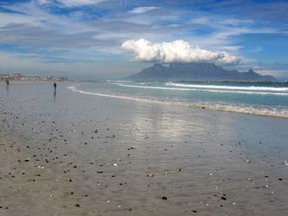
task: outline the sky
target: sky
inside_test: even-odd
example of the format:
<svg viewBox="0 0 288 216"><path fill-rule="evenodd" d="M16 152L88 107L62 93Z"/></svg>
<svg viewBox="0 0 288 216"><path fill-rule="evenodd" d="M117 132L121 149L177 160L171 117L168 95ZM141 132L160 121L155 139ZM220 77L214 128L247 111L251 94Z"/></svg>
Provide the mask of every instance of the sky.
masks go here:
<svg viewBox="0 0 288 216"><path fill-rule="evenodd" d="M264 75L272 75L280 79L288 79L288 0L157 0L0 0L0 73L20 73L28 75L52 76L66 76L73 79L111 79L124 77L138 72L156 62L167 64L175 62L209 62L231 70L247 71L252 68L257 72Z"/></svg>

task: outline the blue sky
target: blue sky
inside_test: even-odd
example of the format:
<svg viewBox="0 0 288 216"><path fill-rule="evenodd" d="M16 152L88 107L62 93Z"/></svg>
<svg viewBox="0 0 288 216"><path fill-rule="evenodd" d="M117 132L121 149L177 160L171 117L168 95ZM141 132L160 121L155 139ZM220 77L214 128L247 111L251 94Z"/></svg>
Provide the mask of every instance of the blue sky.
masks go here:
<svg viewBox="0 0 288 216"><path fill-rule="evenodd" d="M122 77L137 72L155 62L171 63L176 61L191 62L213 62L228 69L237 69L241 71L246 71L251 68L262 74L269 74L281 78L288 79L288 1L248 0L164 0L160 1L152 0L0 0L0 73L6 73L20 72L24 74L55 75L87 79Z"/></svg>

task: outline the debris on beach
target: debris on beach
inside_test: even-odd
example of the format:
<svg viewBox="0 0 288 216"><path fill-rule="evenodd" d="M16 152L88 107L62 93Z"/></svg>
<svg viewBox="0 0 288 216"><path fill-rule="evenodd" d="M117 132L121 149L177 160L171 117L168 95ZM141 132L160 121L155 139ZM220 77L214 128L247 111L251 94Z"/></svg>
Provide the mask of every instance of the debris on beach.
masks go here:
<svg viewBox="0 0 288 216"><path fill-rule="evenodd" d="M225 201L227 200L226 195L224 193L222 197L221 195L221 199Z"/></svg>
<svg viewBox="0 0 288 216"><path fill-rule="evenodd" d="M147 177L154 177L154 174L153 173L149 173L148 172Z"/></svg>
<svg viewBox="0 0 288 216"><path fill-rule="evenodd" d="M165 196L162 196L162 200L167 200L169 199Z"/></svg>

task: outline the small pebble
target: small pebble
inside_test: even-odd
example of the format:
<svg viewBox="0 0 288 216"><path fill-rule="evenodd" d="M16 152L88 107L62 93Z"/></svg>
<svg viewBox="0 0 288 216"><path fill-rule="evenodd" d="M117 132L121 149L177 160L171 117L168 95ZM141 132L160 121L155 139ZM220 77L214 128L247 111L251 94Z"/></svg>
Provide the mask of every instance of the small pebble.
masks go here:
<svg viewBox="0 0 288 216"><path fill-rule="evenodd" d="M154 177L154 174L153 173L149 173L148 172L147 177Z"/></svg>

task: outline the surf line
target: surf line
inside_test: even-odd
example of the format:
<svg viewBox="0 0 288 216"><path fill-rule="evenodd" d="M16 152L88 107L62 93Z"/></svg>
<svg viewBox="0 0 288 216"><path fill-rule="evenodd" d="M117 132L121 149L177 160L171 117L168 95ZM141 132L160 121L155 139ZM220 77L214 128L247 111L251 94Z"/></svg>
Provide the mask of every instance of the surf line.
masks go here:
<svg viewBox="0 0 288 216"><path fill-rule="evenodd" d="M222 93L243 94L256 95L265 95L284 96L288 96L288 93L274 92L260 92L254 91L251 89L253 91L237 91L235 88L235 91L228 90L231 88L227 88L227 90L224 88L218 88L223 90L218 90L211 88L210 89L206 88L193 88L176 88L166 87L148 86L144 86L130 85L118 83L113 83L122 87L138 88L143 89L154 89L165 90L184 91L199 91L203 92Z"/></svg>
<svg viewBox="0 0 288 216"><path fill-rule="evenodd" d="M288 118L288 111L281 112L269 110L267 109L260 109L240 107L235 106L219 105L220 104L214 105L202 103L190 103L176 102L174 101L172 102L156 100L141 98L125 96L117 95L112 95L100 93L89 92L77 89L77 87L75 86L66 87L74 92L75 92L87 95L97 96L110 98L127 100L148 103L159 104L170 105L174 105L199 109L203 109L203 108L216 111L232 112L234 113L249 114L253 115L282 118Z"/></svg>

